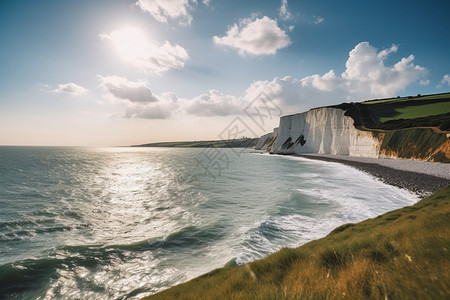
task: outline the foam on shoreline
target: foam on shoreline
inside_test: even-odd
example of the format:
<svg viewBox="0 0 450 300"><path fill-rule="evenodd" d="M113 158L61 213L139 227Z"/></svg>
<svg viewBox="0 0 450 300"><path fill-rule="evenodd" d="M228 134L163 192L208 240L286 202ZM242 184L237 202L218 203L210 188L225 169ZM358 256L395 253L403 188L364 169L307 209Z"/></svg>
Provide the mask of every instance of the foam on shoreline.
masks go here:
<svg viewBox="0 0 450 300"><path fill-rule="evenodd" d="M355 157L339 155L319 154L294 154L297 156L310 159L340 163L351 166L368 173L388 184L413 191L423 197L432 194L450 183L450 165L448 164L408 160L382 159L362 157Z"/></svg>

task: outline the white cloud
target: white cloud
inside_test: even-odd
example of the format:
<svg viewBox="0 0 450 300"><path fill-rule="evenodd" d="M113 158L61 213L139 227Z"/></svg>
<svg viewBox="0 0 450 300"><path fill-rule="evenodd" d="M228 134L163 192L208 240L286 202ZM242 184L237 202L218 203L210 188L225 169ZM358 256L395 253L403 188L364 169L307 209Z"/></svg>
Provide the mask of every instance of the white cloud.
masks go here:
<svg viewBox="0 0 450 300"><path fill-rule="evenodd" d="M440 82L440 87L445 86L445 85L450 86L450 77L447 73L446 76L445 74Z"/></svg>
<svg viewBox="0 0 450 300"><path fill-rule="evenodd" d="M330 71L326 73L322 76L318 75L317 74L306 77L300 80L303 87L304 86L311 86L319 90L324 91L332 91L339 87L343 82L342 78L338 78L335 73L334 70L330 70Z"/></svg>
<svg viewBox="0 0 450 300"><path fill-rule="evenodd" d="M63 93L75 95L80 95L86 93L88 90L79 85L78 85L74 83L68 83L64 84L58 84L58 88L53 90L53 92L59 93Z"/></svg>
<svg viewBox="0 0 450 300"><path fill-rule="evenodd" d="M242 96L238 97L224 94L216 90L211 90L207 93L191 99L183 99L180 105L180 112L192 115L207 117L237 115L243 115L245 112L245 108L258 98L263 92L276 105L282 108L284 114L295 113L308 109L312 107L329 104L327 102L330 98L330 92L322 91L313 87L303 86L301 80L289 76L282 78L276 78L271 81L257 81L251 84ZM345 96L342 93L334 92L331 94L336 95L337 99L341 99Z"/></svg>
<svg viewBox="0 0 450 300"><path fill-rule="evenodd" d="M322 75L315 74L301 78L296 78L289 76L281 78L277 77L270 81L266 80L253 82L241 97L226 95L216 90L212 90L192 99L184 99L180 105L180 111L189 114L204 116L215 116L240 115L244 112L244 108L259 96L262 92L270 98L278 107L282 108L284 114L296 113L316 107L336 104L346 100L354 100L359 101L381 97L388 97L397 95L400 90L415 82L427 81L421 78L427 74L427 69L414 64L412 55L402 59L392 66L386 66L385 61L388 56L398 50L398 46L393 46L380 52L368 43L363 42L357 45L350 51L345 71L340 75L331 70ZM450 80L447 75L446 80Z"/></svg>
<svg viewBox="0 0 450 300"><path fill-rule="evenodd" d="M357 97L387 97L396 95L398 91L402 90L410 84L423 78L428 73L426 69L413 63L414 59L414 55L410 55L401 59L391 67L385 66L384 62L388 55L398 50L398 46L393 46L389 49L377 53L377 49L372 46L367 42L360 43L349 53L349 57L346 63L346 69L342 76L345 81L346 88L349 92Z"/></svg>
<svg viewBox="0 0 450 300"><path fill-rule="evenodd" d="M105 97L118 101L125 106L125 113L120 115L121 117L130 118L164 119L170 117L173 111L178 108L177 97L171 93L164 93L159 96L153 94L151 90L148 86L146 80L130 81L126 78L117 76L105 76L97 75L101 82L99 86L106 92Z"/></svg>
<svg viewBox="0 0 450 300"><path fill-rule="evenodd" d="M143 32L135 28L125 28L123 29L115 30L108 34L100 34L100 38L103 40L111 40L120 56L124 61L144 70L156 73L166 72L172 69L180 69L184 67L184 61L189 58L187 51L182 47L178 45L172 45L168 40L161 44L155 41L149 40Z"/></svg>
<svg viewBox="0 0 450 300"><path fill-rule="evenodd" d="M292 14L288 11L288 1L286 0L281 0L281 6L279 12L279 16L284 20L288 20L292 18Z"/></svg>
<svg viewBox="0 0 450 300"><path fill-rule="evenodd" d="M237 49L241 55L245 55L246 53L256 55L264 55L275 54L280 49L287 47L291 42L289 37L286 32L278 27L277 21L265 16L261 18L248 18L241 20L239 24L234 24L228 31L226 35L222 37L214 36L213 40L215 44L226 46Z"/></svg>
<svg viewBox="0 0 450 300"><path fill-rule="evenodd" d="M192 21L192 16L190 12L193 11L198 1L194 0L138 0L135 4L139 7L144 11L149 13L151 15L158 21L163 23L167 23L169 19L178 20L181 24L186 25L190 25ZM204 5L208 6L210 1L208 0L203 0Z"/></svg>
<svg viewBox="0 0 450 300"><path fill-rule="evenodd" d="M380 60L384 60L386 58L392 53L396 53L398 50L398 46L394 45L392 45L391 48L387 49L385 49L381 51L377 54L377 58ZM366 43L368 44L367 41Z"/></svg>
<svg viewBox="0 0 450 300"><path fill-rule="evenodd" d="M425 86L430 84L430 80L420 80L419 83L420 85Z"/></svg>
<svg viewBox="0 0 450 300"><path fill-rule="evenodd" d="M123 100L127 100L131 102L143 103L150 102L154 102L159 101L152 93L145 80L134 81L130 81L123 77L115 76L104 76L98 75L98 77L101 81L100 87L111 96L115 98Z"/></svg>
<svg viewBox="0 0 450 300"><path fill-rule="evenodd" d="M313 23L315 24L319 24L323 22L324 20L325 19L319 16L314 16L314 18Z"/></svg>
<svg viewBox="0 0 450 300"><path fill-rule="evenodd" d="M209 92L201 95L189 100L185 100L184 105L184 110L186 113L201 116L219 116L238 115L243 113L244 106L243 108L241 101L237 98L233 96L224 94L216 90L210 90Z"/></svg>
<svg viewBox="0 0 450 300"><path fill-rule="evenodd" d="M392 66L385 66L385 60L389 54L397 51L399 47L395 46L379 52L368 43L360 43L350 52L346 65L346 69L339 77L333 69L322 75L317 74L298 79L288 76L281 78L276 78L271 81L256 81L248 88L244 97L249 101L261 92L266 94L282 108L285 114L293 113L306 110L315 107L334 104L338 103L346 99L359 101L381 97L394 97L398 92L414 82L420 83L421 78L427 74L427 70L413 63L414 55L403 58ZM450 76L447 75L446 79L450 85ZM428 81L422 79L422 84Z"/></svg>
<svg viewBox="0 0 450 300"><path fill-rule="evenodd" d="M152 94L145 81L130 82L124 78L112 76L105 77L99 76L102 81L101 85L108 94L120 99L126 99L126 112L123 116L129 118L168 118L174 114L191 115L206 117L238 115L243 115L245 108L255 100L262 92L287 114L295 113L307 110L311 108L335 104L346 100L354 100L359 101L382 97L392 97L407 86L415 82L424 84L428 81L423 78L428 70L413 63L414 55L403 58L391 66L385 66L386 57L398 50L398 46L393 46L387 49L379 51L368 43L364 42L357 45L350 51L345 71L340 75L331 70L322 75L316 74L300 78L288 76L281 78L277 77L270 81L266 80L253 82L241 97L224 94L216 90L212 90L191 99L177 98L173 93L166 93L159 96ZM446 74L440 83L450 85L450 76ZM134 92L143 88L142 93Z"/></svg>
<svg viewBox="0 0 450 300"><path fill-rule="evenodd" d="M177 101L177 97L172 93L164 93L158 97L158 102L152 103L142 104L138 104L134 103L127 106L125 114L121 117L128 118L133 118L156 119L166 119L170 117L177 110L178 106Z"/></svg>

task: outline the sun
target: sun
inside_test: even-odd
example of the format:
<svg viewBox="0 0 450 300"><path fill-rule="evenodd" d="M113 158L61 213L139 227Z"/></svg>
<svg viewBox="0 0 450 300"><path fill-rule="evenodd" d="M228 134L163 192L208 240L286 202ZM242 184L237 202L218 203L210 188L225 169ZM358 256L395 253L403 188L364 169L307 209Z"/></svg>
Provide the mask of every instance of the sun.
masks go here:
<svg viewBox="0 0 450 300"><path fill-rule="evenodd" d="M150 44L149 40L147 36L143 31L136 27L126 27L116 30L115 30L108 34L102 34L101 37L103 39L108 39L112 41L115 49L120 57L125 61L135 63L146 58L149 54L150 48Z"/></svg>

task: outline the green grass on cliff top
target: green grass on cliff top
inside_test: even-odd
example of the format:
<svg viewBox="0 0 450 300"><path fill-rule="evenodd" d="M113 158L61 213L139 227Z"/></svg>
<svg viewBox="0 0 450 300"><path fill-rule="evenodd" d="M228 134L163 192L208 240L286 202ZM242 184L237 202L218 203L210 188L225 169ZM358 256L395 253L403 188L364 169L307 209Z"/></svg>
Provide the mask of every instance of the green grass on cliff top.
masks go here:
<svg viewBox="0 0 450 300"><path fill-rule="evenodd" d="M412 206L392 211L378 217L355 224L349 224L338 227L327 236L294 249L286 248L264 259L241 266L218 269L188 282L151 296L145 299L450 299L450 185Z"/></svg>
<svg viewBox="0 0 450 300"><path fill-rule="evenodd" d="M373 120L376 122L383 123L391 120L412 119L437 116L443 114L450 113L450 93L445 93L443 94L429 95L423 96L419 95L415 96L377 100L366 101L361 103L366 105L369 110Z"/></svg>
<svg viewBox="0 0 450 300"><path fill-rule="evenodd" d="M450 93L441 93L443 94L422 95L403 97L391 98L370 100L362 102L364 104L372 104L387 103L398 102L416 100L434 100L447 99L450 97Z"/></svg>
<svg viewBox="0 0 450 300"><path fill-rule="evenodd" d="M448 102L444 102L428 104L413 106L397 108L394 110L398 113L394 116L388 117L379 117L378 120L383 123L390 120L407 119L412 119L424 117L429 116L434 116L450 112L450 101Z"/></svg>

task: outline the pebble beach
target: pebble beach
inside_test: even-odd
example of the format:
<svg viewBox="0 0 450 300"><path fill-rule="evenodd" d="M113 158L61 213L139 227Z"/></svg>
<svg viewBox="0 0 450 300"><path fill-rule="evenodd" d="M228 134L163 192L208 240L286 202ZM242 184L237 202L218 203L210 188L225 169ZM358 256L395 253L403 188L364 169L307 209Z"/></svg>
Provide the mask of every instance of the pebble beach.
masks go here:
<svg viewBox="0 0 450 300"><path fill-rule="evenodd" d="M423 197L430 195L450 183L450 164L439 163L401 159L376 158L356 157L340 155L322 154L296 154L295 156L311 159L340 163L351 166L368 173L372 175L385 183L409 190Z"/></svg>

